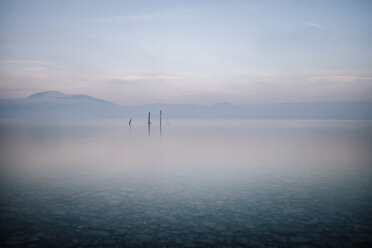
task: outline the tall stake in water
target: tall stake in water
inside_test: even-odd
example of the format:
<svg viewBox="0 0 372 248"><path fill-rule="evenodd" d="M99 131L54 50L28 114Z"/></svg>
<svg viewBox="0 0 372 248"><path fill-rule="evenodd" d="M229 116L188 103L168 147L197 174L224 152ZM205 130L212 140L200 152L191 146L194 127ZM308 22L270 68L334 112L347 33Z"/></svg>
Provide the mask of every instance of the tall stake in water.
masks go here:
<svg viewBox="0 0 372 248"><path fill-rule="evenodd" d="M150 111L148 114L148 133L150 137L150 123L151 125L150 116Z"/></svg>

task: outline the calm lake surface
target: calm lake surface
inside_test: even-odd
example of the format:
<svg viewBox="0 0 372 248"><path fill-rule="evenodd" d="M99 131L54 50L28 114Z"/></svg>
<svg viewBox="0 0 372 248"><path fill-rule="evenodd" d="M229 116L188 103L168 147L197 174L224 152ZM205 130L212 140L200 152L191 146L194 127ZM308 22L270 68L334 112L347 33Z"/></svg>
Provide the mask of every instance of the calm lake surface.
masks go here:
<svg viewBox="0 0 372 248"><path fill-rule="evenodd" d="M158 120L154 120L149 135L146 120L133 120L131 129L126 121L66 122L41 123L29 121L0 121L0 153L1 169L0 180L0 247L6 247L363 247L372 247L372 121L258 121L182 120L163 122L161 136Z"/></svg>

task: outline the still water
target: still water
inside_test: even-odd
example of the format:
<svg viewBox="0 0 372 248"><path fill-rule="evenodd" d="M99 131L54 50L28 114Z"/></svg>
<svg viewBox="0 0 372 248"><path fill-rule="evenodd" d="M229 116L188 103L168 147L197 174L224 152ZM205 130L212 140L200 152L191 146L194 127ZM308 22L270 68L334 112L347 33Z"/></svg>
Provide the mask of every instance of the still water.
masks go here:
<svg viewBox="0 0 372 248"><path fill-rule="evenodd" d="M372 121L212 121L182 120L163 122L161 134L159 123L154 122L149 133L146 121L134 120L129 128L127 121L63 122L44 123L21 121L0 121L0 180L0 247L304 247L372 247Z"/></svg>

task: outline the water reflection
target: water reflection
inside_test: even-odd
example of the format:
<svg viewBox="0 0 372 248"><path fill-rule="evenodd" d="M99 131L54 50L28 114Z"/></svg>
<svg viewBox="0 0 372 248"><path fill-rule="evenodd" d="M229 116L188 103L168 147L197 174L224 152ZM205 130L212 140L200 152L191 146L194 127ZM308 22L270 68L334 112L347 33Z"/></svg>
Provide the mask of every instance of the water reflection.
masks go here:
<svg viewBox="0 0 372 248"><path fill-rule="evenodd" d="M86 246L101 246L112 247L124 245L130 247L154 246L159 247L260 247L264 246L353 247L367 246L371 243L372 224L371 203L372 125L367 121L174 121L166 127L166 135L161 139L149 139L150 125L145 120L136 122L128 131L126 122L67 122L63 123L1 122L0 134L1 146L1 210L0 214L1 246ZM161 130L161 122L154 124Z"/></svg>
<svg viewBox="0 0 372 248"><path fill-rule="evenodd" d="M162 136L162 112L160 109L160 122L159 126L160 132L160 139Z"/></svg>

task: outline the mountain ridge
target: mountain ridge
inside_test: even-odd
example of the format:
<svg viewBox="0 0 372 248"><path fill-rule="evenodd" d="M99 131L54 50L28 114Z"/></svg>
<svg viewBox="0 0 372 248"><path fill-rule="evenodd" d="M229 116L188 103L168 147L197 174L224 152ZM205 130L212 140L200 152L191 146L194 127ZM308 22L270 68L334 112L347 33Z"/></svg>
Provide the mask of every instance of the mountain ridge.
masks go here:
<svg viewBox="0 0 372 248"><path fill-rule="evenodd" d="M67 94L52 90L47 91L38 92L25 98L17 99L4 99L0 100L0 119L41 119L45 120L96 119L126 119L135 118L146 119L148 112L156 113L162 110L165 118L172 119L323 119L368 120L372 120L372 102L313 102L291 103L263 104L253 104L237 105L226 102L215 103L208 105L186 104L161 104L161 103L141 105L128 105L124 106L86 95L78 94L79 95Z"/></svg>
<svg viewBox="0 0 372 248"><path fill-rule="evenodd" d="M116 105L117 104L107 101L93 97L83 94L66 94L59 91L54 90L50 90L48 91L44 91L33 94L27 97L27 99L36 100L63 100L82 101L96 103L112 104Z"/></svg>

